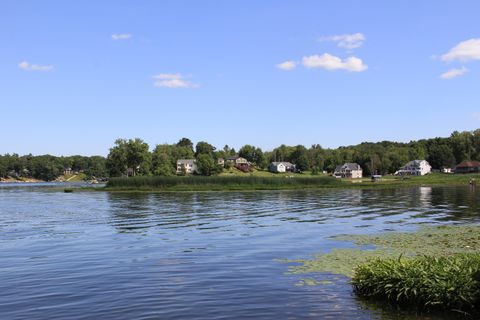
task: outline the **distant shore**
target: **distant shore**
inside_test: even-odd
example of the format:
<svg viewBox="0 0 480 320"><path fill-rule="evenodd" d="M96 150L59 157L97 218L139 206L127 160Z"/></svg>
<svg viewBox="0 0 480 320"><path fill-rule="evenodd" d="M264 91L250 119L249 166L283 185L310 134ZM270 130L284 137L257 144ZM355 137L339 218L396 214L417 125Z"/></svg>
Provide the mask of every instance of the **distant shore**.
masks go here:
<svg viewBox="0 0 480 320"><path fill-rule="evenodd" d="M10 178L0 178L0 183L41 183L46 181L44 181L32 178L29 178L17 179L9 177Z"/></svg>
<svg viewBox="0 0 480 320"><path fill-rule="evenodd" d="M403 177L391 176L383 177L380 181L372 182L369 177L357 179L338 179L328 176L297 176L288 178L283 176L275 177L256 177L252 176L232 177L213 176L209 177L194 176L182 177L175 176L171 177L147 176L124 178L112 178L104 188L98 188L97 190L128 192L157 192L180 191L244 191L267 190L293 190L316 189L367 189L407 187L448 185L455 186L467 186L472 179L480 178L479 174L472 174L460 175L435 173L423 176L409 176Z"/></svg>

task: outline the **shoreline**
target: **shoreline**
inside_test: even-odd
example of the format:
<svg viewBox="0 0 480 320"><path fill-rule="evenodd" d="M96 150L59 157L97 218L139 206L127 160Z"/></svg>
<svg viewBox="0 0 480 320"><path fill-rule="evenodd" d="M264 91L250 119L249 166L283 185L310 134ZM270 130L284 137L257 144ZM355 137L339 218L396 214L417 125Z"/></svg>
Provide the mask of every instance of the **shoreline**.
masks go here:
<svg viewBox="0 0 480 320"><path fill-rule="evenodd" d="M381 181L377 182L370 182L368 178L338 181L338 179L327 177L303 177L294 179L287 181L281 177L262 180L254 177L242 177L233 181L224 180L220 177L147 177L131 178L115 181L111 184L101 188L93 188L97 191L118 192L158 193L167 192L205 192L268 191L328 190L355 189L383 189L417 187L448 186L469 186L469 181L472 179L480 178L480 174L453 175L437 174L431 174L433 175L410 177L402 179L397 177L388 177ZM476 188L473 184L472 188Z"/></svg>

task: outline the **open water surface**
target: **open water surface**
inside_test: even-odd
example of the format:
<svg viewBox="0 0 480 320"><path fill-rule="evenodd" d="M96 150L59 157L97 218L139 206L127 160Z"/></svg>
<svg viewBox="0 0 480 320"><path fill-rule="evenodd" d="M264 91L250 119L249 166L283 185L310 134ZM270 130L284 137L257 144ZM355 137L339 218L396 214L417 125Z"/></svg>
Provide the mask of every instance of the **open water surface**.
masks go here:
<svg viewBox="0 0 480 320"><path fill-rule="evenodd" d="M297 286L301 279L312 275L288 275L288 265L278 259L310 258L314 253L327 252L335 247L347 247L353 244L328 239L333 235L349 233L367 233L414 230L421 224L480 223L479 207L480 191L466 187L421 187L391 190L342 190L239 192L131 193L83 192L64 193L47 185L0 185L0 319L336 319L401 319L401 315L365 305L355 297L345 276L321 275L333 280L334 284L314 286Z"/></svg>

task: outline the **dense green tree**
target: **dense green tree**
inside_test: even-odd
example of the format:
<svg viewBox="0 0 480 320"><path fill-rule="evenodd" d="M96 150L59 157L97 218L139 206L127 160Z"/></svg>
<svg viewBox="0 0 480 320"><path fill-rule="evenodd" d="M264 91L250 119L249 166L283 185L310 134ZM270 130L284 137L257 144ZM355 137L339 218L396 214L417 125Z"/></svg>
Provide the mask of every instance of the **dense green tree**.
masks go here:
<svg viewBox="0 0 480 320"><path fill-rule="evenodd" d="M195 156L197 157L202 154L204 154L208 155L212 157L214 156L214 152L216 148L212 145L204 141L201 141L197 143L195 150Z"/></svg>
<svg viewBox="0 0 480 320"><path fill-rule="evenodd" d="M203 153L198 155L197 160L197 167L199 174L209 176L213 174L217 173L218 170L217 165L214 159L208 154L203 154Z"/></svg>
<svg viewBox="0 0 480 320"><path fill-rule="evenodd" d="M167 176L171 176L175 174L176 172L175 168L172 164L171 157L166 153L154 153L152 159L152 167L153 173L154 175Z"/></svg>
<svg viewBox="0 0 480 320"><path fill-rule="evenodd" d="M267 167L266 166L266 160L263 152L260 148L250 145L245 145L239 149L239 156L244 158L248 161L255 164L256 165L261 168Z"/></svg>
<svg viewBox="0 0 480 320"><path fill-rule="evenodd" d="M107 168L110 176L114 177L117 176L127 175L128 164L127 159L127 146L126 148L127 141L124 139L116 139L114 147L111 148L109 153L107 157Z"/></svg>
<svg viewBox="0 0 480 320"><path fill-rule="evenodd" d="M191 149L191 153L194 153L193 146L193 142L189 139L184 137L177 142L176 146L179 147L184 147L189 149L190 151Z"/></svg>
<svg viewBox="0 0 480 320"><path fill-rule="evenodd" d="M447 167L454 167L456 162L456 161L451 148L445 144L440 145L436 144L430 148L429 153L428 161L432 167L436 168Z"/></svg>
<svg viewBox="0 0 480 320"><path fill-rule="evenodd" d="M126 154L127 166L133 170L133 175L142 174L148 174L150 169L151 154L149 152L149 148L148 144L138 138L127 140L126 147Z"/></svg>

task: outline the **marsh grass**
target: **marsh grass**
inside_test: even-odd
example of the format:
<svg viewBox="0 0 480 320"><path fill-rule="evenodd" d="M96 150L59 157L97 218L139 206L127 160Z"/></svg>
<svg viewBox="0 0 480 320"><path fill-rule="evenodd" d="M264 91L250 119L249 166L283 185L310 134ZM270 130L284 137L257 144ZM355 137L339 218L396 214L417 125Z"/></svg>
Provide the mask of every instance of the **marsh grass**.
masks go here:
<svg viewBox="0 0 480 320"><path fill-rule="evenodd" d="M330 176L316 176L308 174L274 174L262 171L252 173L229 175L225 173L217 176L144 176L116 178L111 178L104 190L117 191L217 191L240 190L274 190L297 189L346 188L354 188L358 189L369 188L382 189L405 187L444 185L467 185L471 178L480 177L479 175L430 174L425 176L411 177L399 177L389 176L385 177L379 182L372 183L368 177L361 179L336 179Z"/></svg>
<svg viewBox="0 0 480 320"><path fill-rule="evenodd" d="M140 177L118 178L112 178L107 185L107 190L112 189L119 190L123 189L140 190L234 190L251 189L255 190L284 189L311 188L320 186L325 187L333 187L338 186L342 183L331 177L315 177L301 178L250 176L184 176L174 176L170 177L160 176L142 176Z"/></svg>
<svg viewBox="0 0 480 320"><path fill-rule="evenodd" d="M412 258L405 258L401 256L396 259L376 259L356 267L352 281L355 292L362 297L380 299L409 308L413 308L423 311L448 310L456 310L466 312L474 311L479 306L480 298L480 254L476 253L437 257L431 256L424 256Z"/></svg>

